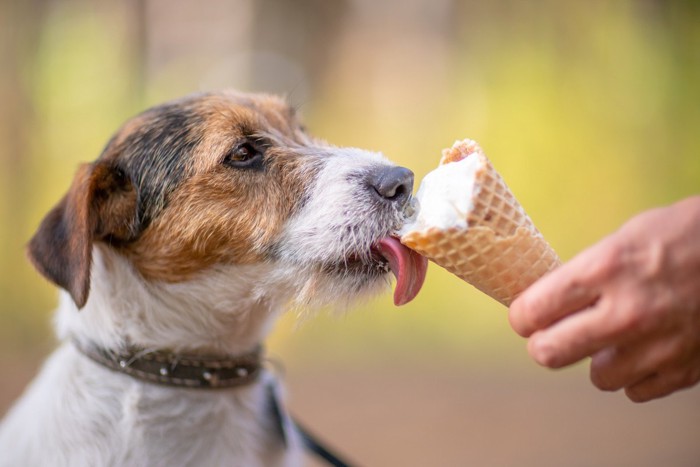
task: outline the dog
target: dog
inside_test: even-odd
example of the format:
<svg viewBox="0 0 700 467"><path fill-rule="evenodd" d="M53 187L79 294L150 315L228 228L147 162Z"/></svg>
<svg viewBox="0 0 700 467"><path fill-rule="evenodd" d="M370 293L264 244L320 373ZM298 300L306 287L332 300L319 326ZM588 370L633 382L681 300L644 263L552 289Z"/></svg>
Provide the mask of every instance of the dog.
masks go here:
<svg viewBox="0 0 700 467"><path fill-rule="evenodd" d="M192 95L150 109L126 122L108 143L98 159L80 167L66 195L44 218L28 246L28 257L39 272L61 288L55 324L60 344L0 426L0 466L250 466L301 465L305 458L301 436L291 425L279 398L280 384L264 364L261 345L275 320L287 308L315 309L333 304L341 307L386 289L393 273L397 278L394 300L401 305L416 296L425 276L426 262L402 246L392 234L412 215L413 173L375 152L332 146L309 135L293 108L276 96L227 91Z"/></svg>

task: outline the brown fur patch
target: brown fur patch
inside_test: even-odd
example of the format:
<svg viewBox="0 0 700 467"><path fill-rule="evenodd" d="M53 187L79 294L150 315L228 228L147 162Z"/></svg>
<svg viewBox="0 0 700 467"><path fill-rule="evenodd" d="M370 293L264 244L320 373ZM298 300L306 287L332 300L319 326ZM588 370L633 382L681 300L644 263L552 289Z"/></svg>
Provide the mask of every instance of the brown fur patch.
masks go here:
<svg viewBox="0 0 700 467"><path fill-rule="evenodd" d="M47 278L70 292L78 307L84 306L89 293L91 257L94 242L100 242L125 254L146 279L173 282L184 281L199 271L218 263L250 264L268 259L274 241L288 219L300 205L317 168L317 158L303 149L314 141L302 131L293 111L280 100L273 96L222 93L192 96L155 107L128 121L111 140L98 160L80 168L68 193L45 218L29 245L28 254L35 267ZM223 163L233 148L247 140L263 141L264 159L253 169Z"/></svg>
<svg viewBox="0 0 700 467"><path fill-rule="evenodd" d="M305 187L310 184L315 162L298 151L303 144L293 113L278 99L265 96L259 98L241 97L237 95L206 96L197 105L197 111L203 116L200 141L192 154L187 178L169 197L167 206L152 222L137 241L123 249L135 266L147 279L174 282L185 280L197 272L217 263L249 264L263 261L269 253L269 248L287 220L295 211L303 197ZM235 169L222 164L223 157L240 139L247 137L261 137L274 141L264 154L264 170Z"/></svg>
<svg viewBox="0 0 700 467"><path fill-rule="evenodd" d="M135 193L128 180L124 179L121 173L108 164L99 162L81 166L76 175L69 191L44 219L29 244L28 255L35 267L47 278L69 292L79 308L84 305L89 295L92 248L94 240L127 241L133 234L133 223L136 200Z"/></svg>

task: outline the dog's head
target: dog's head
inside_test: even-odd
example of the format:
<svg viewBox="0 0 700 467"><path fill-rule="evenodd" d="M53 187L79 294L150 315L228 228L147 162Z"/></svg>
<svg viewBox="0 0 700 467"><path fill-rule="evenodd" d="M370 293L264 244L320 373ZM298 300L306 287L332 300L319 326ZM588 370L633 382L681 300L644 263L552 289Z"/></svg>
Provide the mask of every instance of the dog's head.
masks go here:
<svg viewBox="0 0 700 467"><path fill-rule="evenodd" d="M233 93L200 94L155 107L128 121L108 144L97 161L81 166L68 193L43 221L29 245L29 257L40 272L69 293L80 308L87 302L90 288L91 255L95 244L111 249L128 260L143 280L170 283L184 282L220 265L268 264L283 283L305 301L320 296L337 299L360 295L386 284L390 268L398 276L396 303L408 302L419 290L425 274L426 262L404 248L390 234L402 225L410 208L413 175L408 169L397 167L378 154L356 149L332 147L308 135L291 108L276 97Z"/></svg>

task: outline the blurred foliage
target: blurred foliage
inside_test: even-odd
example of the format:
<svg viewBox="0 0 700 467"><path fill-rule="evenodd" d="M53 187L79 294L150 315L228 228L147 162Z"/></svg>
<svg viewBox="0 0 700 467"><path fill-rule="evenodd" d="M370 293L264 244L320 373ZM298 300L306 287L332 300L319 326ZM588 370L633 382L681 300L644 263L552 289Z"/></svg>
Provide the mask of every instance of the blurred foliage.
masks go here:
<svg viewBox="0 0 700 467"><path fill-rule="evenodd" d="M268 15L276 2L203 2L184 19L166 2L112 1L95 4L86 1L28 2L25 7L4 5L5 22L20 25L6 31L2 95L24 96L0 111L0 125L18 129L0 140L2 163L0 213L0 342L9 349L50 345L49 312L55 302L55 290L32 271L22 254L23 247L43 215L64 193L79 162L93 160L122 121L151 104L204 88L230 86L245 90L284 92L301 109L313 133L334 143L381 150L391 159L414 170L418 180L436 165L442 148L463 137L477 139L550 243L567 259L616 228L635 213L700 192L700 55L700 13L694 3L645 1L539 2L399 2L340 1L325 3L323 21L334 20L335 28L308 28L321 2L299 1L297 13L285 24ZM432 264L425 288L414 302L397 311L388 294L368 302L342 318L323 316L307 320L293 333L295 316L287 315L271 340L275 352L295 353L305 359L356 358L361 362L371 355L419 358L449 353L479 361L507 361L510 347L523 345L508 328L505 309ZM217 52L211 38L222 18L239 33ZM189 46L165 60L168 32L185 36ZM290 28L266 34L270 23ZM220 72L236 66L236 74ZM223 3L237 8L221 10Z"/></svg>

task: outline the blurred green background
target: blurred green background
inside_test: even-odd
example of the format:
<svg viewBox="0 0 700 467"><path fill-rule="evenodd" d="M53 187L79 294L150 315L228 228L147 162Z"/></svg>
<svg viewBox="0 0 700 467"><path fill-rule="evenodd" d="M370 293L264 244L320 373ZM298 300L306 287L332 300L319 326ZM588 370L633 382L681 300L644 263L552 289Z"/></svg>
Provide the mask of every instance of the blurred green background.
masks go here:
<svg viewBox="0 0 700 467"><path fill-rule="evenodd" d="M193 91L226 88L284 94L301 111L312 133L336 144L375 149L415 171L417 180L437 165L441 149L464 137L477 139L554 249L566 260L612 231L637 212L700 192L700 5L693 1L574 1L344 0L209 0L195 2L100 0L0 2L0 325L0 414L6 410L55 343L50 325L57 294L25 261L23 247L44 214L64 193L79 162L95 159L112 133L127 118L149 106ZM389 294L367 301L345 316L284 317L270 340L270 352L284 362L293 410L366 465L699 465L700 396L698 388L647 405L633 405L621 395L599 393L589 385L585 364L556 373L540 369L526 357L524 343L507 325L507 310L432 264L424 290L414 302L397 310Z"/></svg>

